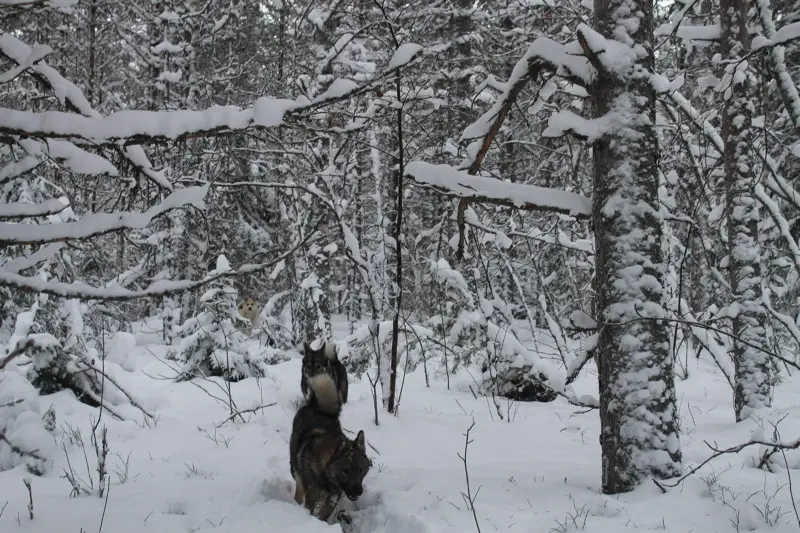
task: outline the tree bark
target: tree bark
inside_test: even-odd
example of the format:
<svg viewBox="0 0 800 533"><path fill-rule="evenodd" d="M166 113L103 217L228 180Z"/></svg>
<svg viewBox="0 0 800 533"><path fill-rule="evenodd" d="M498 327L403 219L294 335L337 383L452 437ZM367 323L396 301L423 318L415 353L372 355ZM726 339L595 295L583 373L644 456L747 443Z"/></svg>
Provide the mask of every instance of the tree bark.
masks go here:
<svg viewBox="0 0 800 533"><path fill-rule="evenodd" d="M593 116L598 120L613 120L617 123L594 146L594 183L593 216L596 250L596 313L602 325L596 354L599 371L602 460L602 491L609 494L631 491L646 477L673 477L682 471L672 356L669 352L669 329L663 320L664 274L661 219L658 206L658 163L659 149L655 129L655 94L648 80L654 66L653 43L653 0L595 0L595 30L606 38L620 41L637 56L630 69L610 72L602 68L602 54L611 50L587 50L599 72L592 90Z"/></svg>
<svg viewBox="0 0 800 533"><path fill-rule="evenodd" d="M747 31L747 15L749 4L743 0L720 0L721 39L720 44L725 71L721 86L725 99L722 112L723 161L724 165L728 219L728 272L731 289L731 310L733 330L732 352L734 365L734 408L737 423L747 418L756 410L770 404L770 376L768 356L758 348L766 345L766 311L762 302L760 252L758 238L759 204L753 195L759 161L751 155L753 106L747 59L743 59L749 49L749 39Z"/></svg>

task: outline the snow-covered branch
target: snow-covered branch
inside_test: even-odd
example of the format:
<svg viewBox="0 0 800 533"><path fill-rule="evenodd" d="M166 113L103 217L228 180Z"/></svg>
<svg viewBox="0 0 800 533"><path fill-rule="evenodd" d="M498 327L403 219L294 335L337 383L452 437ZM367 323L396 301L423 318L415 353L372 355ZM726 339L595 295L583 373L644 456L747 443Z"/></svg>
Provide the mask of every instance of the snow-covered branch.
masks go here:
<svg viewBox="0 0 800 533"><path fill-rule="evenodd" d="M482 202L534 211L545 211L562 213L581 218L588 218L591 214L591 200L576 193L531 185L507 182L492 178L475 176L447 165L438 165L417 161L407 164L406 174L417 182L432 186L454 196Z"/></svg>
<svg viewBox="0 0 800 533"><path fill-rule="evenodd" d="M757 2L760 18L766 35L757 37L753 40L752 49L754 51L767 47L775 47L784 45L800 39L800 22L789 23L776 30L771 11L769 7L769 3L762 0ZM766 8L769 11L762 11Z"/></svg>
<svg viewBox="0 0 800 533"><path fill-rule="evenodd" d="M673 90L664 93L677 107L711 143L713 147L717 152L716 156L720 157L724 146L722 138L718 130L677 90ZM795 190L779 173L777 163L765 152L758 155L764 162L769 174L766 180L766 185L769 190L795 206L800 207L800 191ZM651 80L655 85L656 90L660 92L660 83Z"/></svg>
<svg viewBox="0 0 800 533"><path fill-rule="evenodd" d="M9 8L28 9L36 7L59 9L69 8L77 4L79 0L0 0L0 7L5 8Z"/></svg>
<svg viewBox="0 0 800 533"><path fill-rule="evenodd" d="M49 139L45 142L40 142L33 139L19 139L18 144L30 155L41 159L50 158L56 160L69 170L81 174L99 176L103 175L116 176L120 175L118 169L104 157L87 151L68 141Z"/></svg>
<svg viewBox="0 0 800 533"><path fill-rule="evenodd" d="M30 155L26 155L18 161L14 161L7 164L0 168L0 185L4 184L25 174L37 168L42 162L40 158Z"/></svg>
<svg viewBox="0 0 800 533"><path fill-rule="evenodd" d="M5 433L0 432L0 441L1 441L7 444L11 451L22 456L26 456L41 460L45 460L45 458L41 456L37 450L29 450L23 449L13 443L6 437Z"/></svg>
<svg viewBox="0 0 800 533"><path fill-rule="evenodd" d="M529 81L545 71L550 71L583 85L588 84L591 79L591 69L585 59L575 55L581 51L569 45L565 46L546 38L538 38L530 45L526 53L516 64L505 86L505 90L490 109L465 129L461 137L461 141L477 139L470 147L467 158L459 168L466 169L471 174L477 174L493 140L499 131L508 113L513 106L521 92ZM547 98L551 93L547 92L539 97Z"/></svg>
<svg viewBox="0 0 800 533"><path fill-rule="evenodd" d="M584 54L594 68L605 76L623 76L632 71L637 61L637 55L634 48L614 39L607 39L589 26L585 24L580 24L577 29L578 42Z"/></svg>
<svg viewBox="0 0 800 533"><path fill-rule="evenodd" d="M43 86L52 88L58 98L76 112L86 117L99 118L100 114L94 110L79 88L74 84L66 79L54 69L41 60L31 63L31 59L40 55L31 47L10 34L5 32L0 32L0 52L21 67L27 67L29 63L35 77ZM167 180L163 170L159 171L154 169L143 149L138 146L131 146L123 147L118 145L113 147L136 169L145 177L163 189L172 190L172 186ZM55 3L69 3L71 0L50 0Z"/></svg>
<svg viewBox="0 0 800 533"><path fill-rule="evenodd" d="M800 22L788 24L777 30L776 29L769 0L756 0L757 11L765 36L754 38L751 49L756 50L765 46L770 46L769 55L772 69L777 81L780 96L793 124L795 131L800 135L800 95L794 81L788 71L785 60L785 50L782 45L794 39L800 38Z"/></svg>
<svg viewBox="0 0 800 533"><path fill-rule="evenodd" d="M57 214L61 212L68 207L68 204L60 200L52 199L45 202L38 204L23 202L16 202L0 204L0 219L16 219L47 216Z"/></svg>
<svg viewBox="0 0 800 533"><path fill-rule="evenodd" d="M478 173L492 143L502 126L508 113L528 82L543 72L548 71L584 86L589 84L594 74L586 59L580 56L580 46L576 41L565 46L547 38L538 38L531 44L523 57L516 63L503 92L490 109L477 120L466 128L461 137L461 142L475 139L468 147L468 155L459 168L466 171L466 176L473 175ZM457 213L457 223L459 231L459 239L456 256L463 257L465 234L465 224L464 215L469 201L473 199L488 202L501 203L499 198L469 194L459 194L460 198ZM545 100L552 94L554 86L546 83L539 93L539 98ZM533 204L526 209L531 209Z"/></svg>
<svg viewBox="0 0 800 533"><path fill-rule="evenodd" d="M79 139L99 145L106 145L121 142L128 145L162 141L173 141L243 130L254 127L276 127L281 125L286 111L297 106L295 101L261 97L249 109L235 106L216 106L200 111L189 110L163 111L122 110L103 117L87 117L68 112L50 111L40 113L0 108L0 133L23 137L46 138Z"/></svg>
<svg viewBox="0 0 800 533"><path fill-rule="evenodd" d="M0 245L24 245L64 242L89 238L124 229L142 229L148 226L153 219L171 210L192 205L199 209L205 208L204 199L208 190L208 186L184 188L174 192L159 204L141 213L122 212L114 213L95 213L87 215L74 222L59 222L36 225L8 223L0 223ZM36 203L30 206L37 207Z"/></svg>
<svg viewBox="0 0 800 533"><path fill-rule="evenodd" d="M39 247L35 252L29 255L17 257L0 266L0 271L15 273L31 268L39 264L49 260L62 250L67 245L63 243L54 243Z"/></svg>
<svg viewBox="0 0 800 533"><path fill-rule="evenodd" d="M5 356L0 360L0 370L4 369L8 364L16 358L20 356L33 346L34 342L32 339L28 338L28 339L18 342L14 349L13 349Z"/></svg>
<svg viewBox="0 0 800 533"><path fill-rule="evenodd" d="M332 103L350 98L371 90L398 69L420 58L421 47L405 50L401 57L395 58L386 70L369 81L361 85L346 79L336 79L323 94L313 100L302 98L295 100L261 97L249 107L227 106L215 106L202 110L155 111L133 110L122 110L103 117L93 110L77 87L64 79L53 69L40 60L31 66L45 82L55 89L58 95L80 114L52 111L38 113L4 108L0 108L0 133L27 138L69 139L82 140L99 146L116 145L125 147L126 157L140 169L150 164L141 148L132 152L132 145L180 140L224 134L256 128L273 128L286 124L289 113L296 117L304 112L311 112ZM33 49L7 33L0 33L0 52L21 65L28 64ZM161 174L158 180L161 186L169 186Z"/></svg>
<svg viewBox="0 0 800 533"><path fill-rule="evenodd" d="M84 282L62 282L46 281L39 277L33 276L24 276L7 269L0 270L0 286L9 286L20 290L47 294L69 298L76 298L86 300L130 300L151 297L157 297L194 289L204 286L218 279L259 272L272 267L287 259L298 249L305 244L314 233L310 232L295 243L290 249L271 261L257 264L245 264L236 269L213 273L199 280L160 280L153 283L148 288L137 290L131 290L120 286L94 287Z"/></svg>

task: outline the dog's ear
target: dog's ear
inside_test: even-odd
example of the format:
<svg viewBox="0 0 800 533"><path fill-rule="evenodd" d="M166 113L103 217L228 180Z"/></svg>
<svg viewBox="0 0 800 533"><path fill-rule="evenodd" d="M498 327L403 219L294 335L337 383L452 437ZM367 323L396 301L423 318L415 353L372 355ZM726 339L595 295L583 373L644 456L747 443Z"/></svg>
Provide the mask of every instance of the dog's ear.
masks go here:
<svg viewBox="0 0 800 533"><path fill-rule="evenodd" d="M355 442L354 440L355 443L362 451L366 451L365 442L365 435L363 430L360 430L356 437Z"/></svg>

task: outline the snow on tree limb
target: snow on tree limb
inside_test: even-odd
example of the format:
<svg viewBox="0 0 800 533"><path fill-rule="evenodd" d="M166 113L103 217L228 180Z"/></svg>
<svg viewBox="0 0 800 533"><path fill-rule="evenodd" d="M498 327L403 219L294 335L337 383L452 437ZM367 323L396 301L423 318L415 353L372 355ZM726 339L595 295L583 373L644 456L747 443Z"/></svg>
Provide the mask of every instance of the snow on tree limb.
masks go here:
<svg viewBox="0 0 800 533"><path fill-rule="evenodd" d="M477 171L484 158L492 140L502 125L508 112L527 83L545 70L554 72L574 82L584 85L590 82L593 74L587 60L579 55L580 49L576 47L577 43L562 45L548 38L538 38L530 45L526 53L516 64L506 84L506 88L502 95L495 101L494 105L477 120L466 128L461 136L461 140L484 139L480 149L472 154L460 167L474 169L473 174Z"/></svg>
<svg viewBox="0 0 800 533"><path fill-rule="evenodd" d="M769 3L762 0L757 2L760 18L766 34L764 37L759 36L753 39L752 48L753 51L768 47L775 47L784 45L796 40L800 40L800 22L796 22L787 24L776 30L770 7ZM767 13L761 13L764 8L769 9L769 18L765 20L764 15Z"/></svg>
<svg viewBox="0 0 800 533"><path fill-rule="evenodd" d="M19 341L14 348L9 351L0 361L0 370L4 369L12 360L20 356L33 346L34 342L32 339L28 338L27 339Z"/></svg>
<svg viewBox="0 0 800 533"><path fill-rule="evenodd" d="M681 39L685 41L706 41L704 42L719 41L721 30L718 24L712 25L680 25L675 34Z"/></svg>
<svg viewBox="0 0 800 533"><path fill-rule="evenodd" d="M764 189L763 185L759 183L754 186L754 194L761 204L765 207L788 247L790 252L788 256L794 261L796 270L800 273L800 247L791 233L790 225L782 213L777 202L771 199Z"/></svg>
<svg viewBox="0 0 800 533"><path fill-rule="evenodd" d="M69 204L57 199L52 199L39 204L24 202L16 202L0 204L0 219L15 219L46 216L57 214L67 208Z"/></svg>
<svg viewBox="0 0 800 533"><path fill-rule="evenodd" d="M668 23L659 27L656 34L660 36L674 34L680 39L684 41L707 42L719 41L721 37L721 28L719 24L703 25L690 25L680 24L680 19L677 26ZM800 22L787 24L776 31L773 20L771 24L772 32L764 25L767 36L757 35L753 37L751 52L755 52L767 48L781 46L800 39ZM761 5L758 1L759 18L761 17ZM751 28L748 33L753 34L756 30Z"/></svg>
<svg viewBox="0 0 800 533"><path fill-rule="evenodd" d="M666 492L666 488L674 488L681 484L684 480L693 475L706 465L716 458L726 454L736 454L748 447L756 445L783 450L790 450L800 448L800 438L793 441L781 441L777 439L770 441L763 438L757 438L756 435L761 436L761 432L757 432L749 441L737 445L726 448L720 448L705 441L705 443L713 453L703 461L690 469L674 481L668 482L653 480L662 492Z"/></svg>
<svg viewBox="0 0 800 533"><path fill-rule="evenodd" d="M0 77L0 83L6 83L11 81L40 61L53 51L49 46L43 45L37 45L31 49L27 56L22 60L17 62L17 66L3 73Z"/></svg>
<svg viewBox="0 0 800 533"><path fill-rule="evenodd" d="M788 24L777 30L776 29L770 4L768 0L756 0L757 13L765 33L765 38L758 37L752 41L752 49L756 50L762 47L771 45L769 55L772 69L777 81L780 96L793 124L796 133L800 134L800 95L794 81L788 71L785 59L785 49L781 45L791 40L800 38L800 22Z"/></svg>
<svg viewBox="0 0 800 533"><path fill-rule="evenodd" d="M29 255L25 256L17 257L0 266L0 271L15 273L31 268L39 264L52 258L67 245L64 243L53 243L41 247Z"/></svg>
<svg viewBox="0 0 800 533"><path fill-rule="evenodd" d="M79 139L100 146L121 144L129 151L132 145L158 142L177 141L198 137L226 134L256 128L273 128L287 124L286 119L304 112L309 112L334 102L347 99L370 90L385 78L390 76L399 66L385 72L362 85L344 80L332 84L323 96L311 100L300 98L295 100L260 97L249 107L215 106L202 110L153 111L135 110L122 110L103 117L96 114L80 116L74 113L51 111L38 113L0 108L0 133L28 138ZM13 37L3 33L0 37L0 51L13 58L6 49L6 45ZM135 164L140 165L144 156L142 151L138 157L128 158ZM409 58L409 62L417 58L417 54Z"/></svg>
<svg viewBox="0 0 800 533"><path fill-rule="evenodd" d="M85 117L100 117L99 113L93 109L79 88L43 61L38 61L30 67L38 81L43 85L51 88L60 101ZM172 185L167 181L164 171L158 171L154 169L143 149L138 146L114 147L140 172L150 180L163 189L172 190ZM25 65L27 60L32 57L34 53L31 47L8 33L0 32L0 52L7 57L21 66ZM70 0L51 0L56 3L66 3Z"/></svg>
<svg viewBox="0 0 800 533"><path fill-rule="evenodd" d="M67 112L49 111L39 113L0 108L0 133L25 137L80 139L99 145L106 145L121 142L127 145L159 141L175 141L184 139L247 129L253 127L276 127L281 125L286 111L298 105L295 101L261 97L249 109L235 106L216 106L203 110L154 111L132 110L119 111L103 117L86 117Z"/></svg>
<svg viewBox="0 0 800 533"><path fill-rule="evenodd" d="M25 174L38 167L42 162L41 158L31 155L27 155L18 161L14 161L7 164L0 168L0 185L4 184Z"/></svg>
<svg viewBox="0 0 800 533"><path fill-rule="evenodd" d="M586 24L580 24L577 29L578 42L584 54L595 69L603 74L613 76L622 76L632 71L637 60L637 54L631 46L616 40L606 38Z"/></svg>
<svg viewBox="0 0 800 533"><path fill-rule="evenodd" d="M505 182L497 179L473 175L446 165L437 165L415 160L407 165L405 173L417 182L433 186L457 197L527 210L558 212L581 218L591 217L591 200L578 194L560 190L524 184Z"/></svg>
<svg viewBox="0 0 800 533"><path fill-rule="evenodd" d="M531 44L525 54L516 64L505 86L505 90L489 110L464 130L461 137L461 142L476 139L468 148L468 155L459 168L467 171L467 175L474 175L478 173L492 143L521 92L529 81L545 71L549 71L582 85L590 84L593 74L592 70L586 59L576 54L581 51L577 43L571 43L565 46L547 38L538 38ZM457 209L457 223L459 231L459 238L456 255L459 259L464 256L465 226L464 214L471 197L462 196ZM547 99L553 91L541 90L539 96L543 99Z"/></svg>
<svg viewBox="0 0 800 533"><path fill-rule="evenodd" d="M40 244L84 239L101 235L123 229L142 229L148 226L153 219L173 209L191 205L200 209L204 208L204 198L208 190L208 186L184 188L174 192L159 204L141 213L124 212L112 213L95 213L89 214L74 222L60 222L36 225L8 223L0 223L0 245Z"/></svg>
<svg viewBox="0 0 800 533"><path fill-rule="evenodd" d="M119 176L119 170L106 159L96 154L88 152L68 141L49 139L45 142L40 142L33 139L21 139L17 142L29 155L41 158L48 157L60 161L65 167L74 172L87 175L100 175Z"/></svg>
<svg viewBox="0 0 800 533"><path fill-rule="evenodd" d="M388 70L393 70L401 68L409 63L423 51L423 47L421 45L413 43L402 43L395 51L388 65Z"/></svg>
<svg viewBox="0 0 800 533"><path fill-rule="evenodd" d="M49 294L49 295L86 300L131 300L152 297L158 297L174 293L195 289L206 285L217 279L255 273L273 267L293 254L298 249L305 244L314 232L310 232L299 240L288 250L271 261L262 263L241 265L238 269L232 269L220 272L216 272L198 280L158 280L145 289L137 290L132 290L119 286L102 287L98 288L82 282L59 282L47 281L35 276L24 276L4 268L0 270L0 286L7 286L24 291Z"/></svg>
<svg viewBox="0 0 800 533"><path fill-rule="evenodd" d="M677 91L670 91L665 94L677 107L711 143L713 147L717 152L716 157L720 157L723 151L723 141L719 132L682 94ZM766 153L759 154L769 172L765 183L769 190L794 206L800 208L800 191L796 190L778 171L778 164ZM773 211L770 206L766 206L772 214Z"/></svg>
<svg viewBox="0 0 800 533"><path fill-rule="evenodd" d="M72 7L78 3L78 0L0 0L0 7L9 8L27 9L35 7L40 7L60 9Z"/></svg>
<svg viewBox="0 0 800 533"><path fill-rule="evenodd" d="M681 24L689 11L693 9L698 0L692 0L685 3L677 13L673 13L670 17L670 21L661 25L655 29L654 34L655 37L665 37L665 41L672 35L677 33L682 24ZM659 46L655 48L657 49L661 46Z"/></svg>
<svg viewBox="0 0 800 533"><path fill-rule="evenodd" d="M542 137L559 137L569 134L586 141L590 144L598 141L606 134L616 131L628 119L618 110L613 110L598 118L592 119L586 119L568 110L561 110L552 114L548 120L548 125L542 133Z"/></svg>

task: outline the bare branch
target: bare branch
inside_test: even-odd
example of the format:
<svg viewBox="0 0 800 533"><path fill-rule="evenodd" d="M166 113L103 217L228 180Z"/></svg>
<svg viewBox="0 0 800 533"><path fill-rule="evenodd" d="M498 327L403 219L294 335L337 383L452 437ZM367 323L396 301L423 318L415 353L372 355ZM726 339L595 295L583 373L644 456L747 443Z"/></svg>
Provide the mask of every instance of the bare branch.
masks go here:
<svg viewBox="0 0 800 533"><path fill-rule="evenodd" d="M728 448L720 449L706 441L703 442L711 449L713 453L698 465L692 468L674 482L667 483L653 479L653 481L664 493L669 488L673 488L677 486L689 477L697 472L714 459L727 454L736 454L748 447L756 445L761 445L771 447L780 450L788 450L800 448L800 439L787 442L772 442L761 439L752 439L744 443L734 446Z"/></svg>

